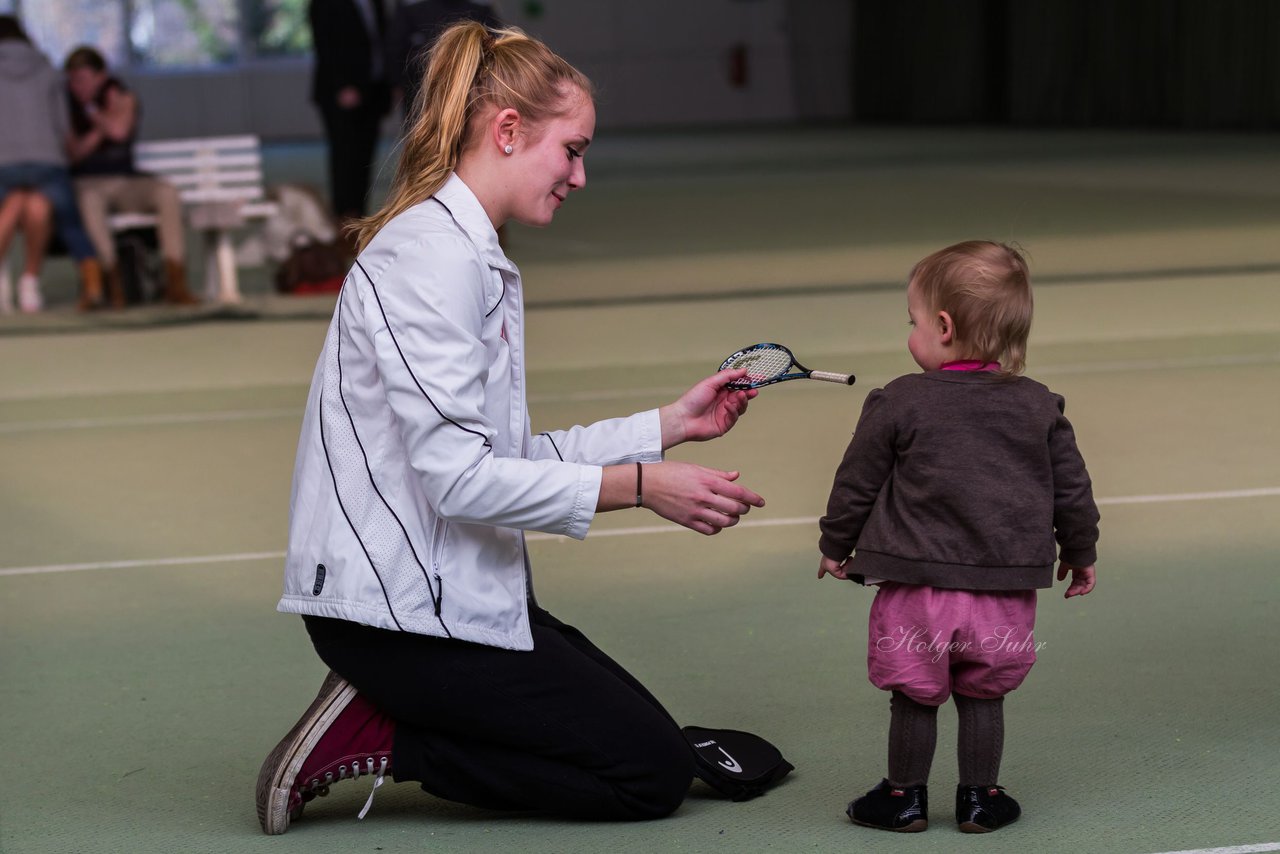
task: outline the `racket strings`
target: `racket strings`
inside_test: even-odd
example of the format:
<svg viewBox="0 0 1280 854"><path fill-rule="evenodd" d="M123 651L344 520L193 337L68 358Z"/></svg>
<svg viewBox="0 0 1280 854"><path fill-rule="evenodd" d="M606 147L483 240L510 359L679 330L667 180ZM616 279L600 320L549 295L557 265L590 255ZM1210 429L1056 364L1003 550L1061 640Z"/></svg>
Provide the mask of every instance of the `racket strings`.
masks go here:
<svg viewBox="0 0 1280 854"><path fill-rule="evenodd" d="M786 372L793 362L787 351L775 349L762 349L745 353L730 367L737 368L744 368L748 371L746 379L752 382L773 378Z"/></svg>

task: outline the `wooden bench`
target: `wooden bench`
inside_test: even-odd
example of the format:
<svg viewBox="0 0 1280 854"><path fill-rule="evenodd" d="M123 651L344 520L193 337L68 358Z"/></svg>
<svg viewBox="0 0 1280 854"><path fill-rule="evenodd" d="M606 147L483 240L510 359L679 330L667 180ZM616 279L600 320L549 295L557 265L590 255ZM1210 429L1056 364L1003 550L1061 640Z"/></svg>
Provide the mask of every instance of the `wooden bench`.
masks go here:
<svg viewBox="0 0 1280 854"><path fill-rule="evenodd" d="M265 199L260 140L255 134L138 142L135 147L135 158L138 169L164 178L178 188L187 218L203 235L205 262L205 299L226 302L239 302L240 296L232 233L247 222L268 217L276 213L276 204ZM121 213L110 216L110 227L117 232L156 225L156 217L150 214Z"/></svg>

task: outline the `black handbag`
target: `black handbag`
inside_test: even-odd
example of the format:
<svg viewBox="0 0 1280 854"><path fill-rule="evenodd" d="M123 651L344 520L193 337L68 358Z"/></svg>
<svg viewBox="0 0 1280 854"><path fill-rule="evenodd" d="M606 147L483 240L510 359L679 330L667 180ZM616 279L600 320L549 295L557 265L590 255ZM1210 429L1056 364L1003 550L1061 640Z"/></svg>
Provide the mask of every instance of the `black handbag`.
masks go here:
<svg viewBox="0 0 1280 854"><path fill-rule="evenodd" d="M794 766L784 759L776 746L761 737L748 732L687 726L681 730L692 747L695 758L695 772L698 778L734 801L745 801L763 794L793 770Z"/></svg>

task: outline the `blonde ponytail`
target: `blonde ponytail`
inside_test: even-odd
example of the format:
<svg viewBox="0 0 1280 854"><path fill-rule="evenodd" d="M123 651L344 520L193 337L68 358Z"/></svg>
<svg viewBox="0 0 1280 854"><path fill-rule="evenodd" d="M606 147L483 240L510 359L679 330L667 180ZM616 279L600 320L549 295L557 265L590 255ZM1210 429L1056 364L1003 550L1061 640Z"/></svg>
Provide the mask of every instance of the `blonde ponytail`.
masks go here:
<svg viewBox="0 0 1280 854"><path fill-rule="evenodd" d="M475 120L493 109L515 108L527 125L533 127L566 110L566 86L575 87L589 98L594 94L591 81L539 41L514 28L492 31L475 21L462 21L445 30L433 46L403 144L391 193L380 211L353 224L359 250L392 219L437 192L457 166L460 156L479 129Z"/></svg>

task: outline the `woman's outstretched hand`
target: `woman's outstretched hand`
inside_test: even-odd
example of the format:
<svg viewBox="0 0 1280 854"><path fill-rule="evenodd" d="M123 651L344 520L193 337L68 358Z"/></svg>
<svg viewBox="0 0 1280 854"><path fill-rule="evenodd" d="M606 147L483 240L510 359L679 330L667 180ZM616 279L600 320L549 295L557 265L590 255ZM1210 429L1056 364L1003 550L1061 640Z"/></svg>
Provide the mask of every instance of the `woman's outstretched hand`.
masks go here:
<svg viewBox="0 0 1280 854"><path fill-rule="evenodd" d="M746 369L735 369L720 372L697 383L672 404L659 409L662 433L662 444L665 449L690 441L704 441L722 436L729 431L746 411L749 401L759 393L756 389L738 390L727 388L727 383L745 377Z"/></svg>
<svg viewBox="0 0 1280 854"><path fill-rule="evenodd" d="M722 471L690 463L666 461L644 465L642 479L642 505L662 517L702 534L711 535L734 525L753 507L763 507L765 502L760 495L737 483L739 473ZM746 376L745 368L719 372L697 383L672 404L659 408L663 449L691 441L704 441L722 436L734 426L758 391L730 389L726 384ZM634 506L637 473L633 464L607 466L604 470L597 510L604 511Z"/></svg>
<svg viewBox="0 0 1280 854"><path fill-rule="evenodd" d="M765 501L761 496L736 482L740 473L721 471L686 462L668 461L643 466L643 506L664 518L705 535L713 535L725 528L734 526L753 507L764 507Z"/></svg>

